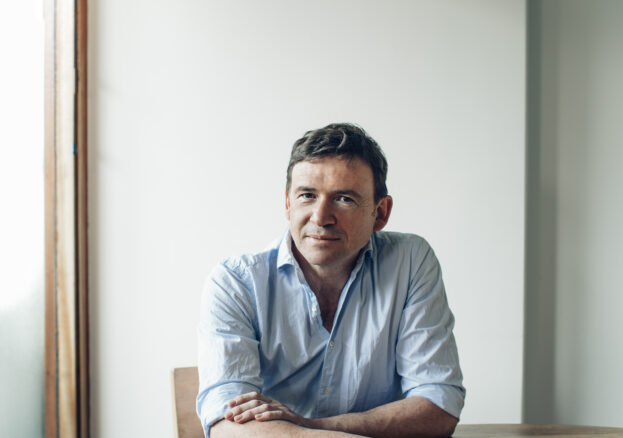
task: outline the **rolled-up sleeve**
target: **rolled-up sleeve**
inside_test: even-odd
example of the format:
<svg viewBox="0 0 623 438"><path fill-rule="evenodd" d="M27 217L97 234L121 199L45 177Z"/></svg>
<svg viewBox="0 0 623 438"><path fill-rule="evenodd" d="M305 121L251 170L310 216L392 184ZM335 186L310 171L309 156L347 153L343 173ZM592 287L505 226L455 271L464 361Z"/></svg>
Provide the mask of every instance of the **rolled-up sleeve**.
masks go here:
<svg viewBox="0 0 623 438"><path fill-rule="evenodd" d="M206 437L209 437L210 428L214 423L223 418L227 408L226 403L235 396L252 391L261 392L263 382L260 376L260 366L257 333L255 325L256 316L254 308L255 302L250 291L250 284L245 281L245 270L221 264L215 268L206 281L202 295L198 333L198 354L199 388L197 399L197 412L201 420Z"/></svg>
<svg viewBox="0 0 623 438"><path fill-rule="evenodd" d="M402 391L405 397L412 397L416 396L425 398L455 417L459 417L464 404L465 390L462 384L462 377L455 340L453 334L454 318L449 308L438 261L432 249L424 242L413 255L408 298L400 321L399 334L396 350L397 371L401 378Z"/></svg>

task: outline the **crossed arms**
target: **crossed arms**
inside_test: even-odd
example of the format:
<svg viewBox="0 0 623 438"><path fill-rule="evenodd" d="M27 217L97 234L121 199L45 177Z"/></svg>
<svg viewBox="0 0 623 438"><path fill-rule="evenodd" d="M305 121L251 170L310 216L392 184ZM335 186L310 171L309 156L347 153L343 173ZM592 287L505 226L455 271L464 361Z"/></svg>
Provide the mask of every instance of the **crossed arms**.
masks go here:
<svg viewBox="0 0 623 438"><path fill-rule="evenodd" d="M353 301L341 315L339 328L330 333L320 326L311 291L290 285L296 278L280 276L272 265L235 260L219 265L207 282L202 301L202 316L199 328L199 357L200 389L197 401L198 412L210 437L261 436L343 437L352 436L449 436L453 430L462 407L465 393L452 331L453 317L448 308L438 263L427 243L414 241L412 254L383 253L376 262L380 268L393 269L406 257L412 267L391 275L369 277L375 282L366 293L375 299ZM286 404L308 418L302 417L289 410ZM265 393L245 395L251 391Z"/></svg>
<svg viewBox="0 0 623 438"><path fill-rule="evenodd" d="M299 416L277 401L265 397L260 394L253 392L236 397L228 403L231 409L226 413L224 419L214 425L211 430L211 438L263 437L340 438L360 436L389 438L396 437L447 437L452 434L457 423L457 419L424 398L413 397L386 404L364 412L344 414L332 417L311 419Z"/></svg>

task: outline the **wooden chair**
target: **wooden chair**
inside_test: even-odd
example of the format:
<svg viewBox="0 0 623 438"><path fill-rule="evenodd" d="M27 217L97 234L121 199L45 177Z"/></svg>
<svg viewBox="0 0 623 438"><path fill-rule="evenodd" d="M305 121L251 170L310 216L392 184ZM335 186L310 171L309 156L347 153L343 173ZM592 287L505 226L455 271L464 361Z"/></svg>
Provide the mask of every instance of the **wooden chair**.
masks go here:
<svg viewBox="0 0 623 438"><path fill-rule="evenodd" d="M204 432L200 421L196 413L195 403L198 390L198 372L197 367L174 368L171 373L173 390L174 424L176 438L204 438Z"/></svg>

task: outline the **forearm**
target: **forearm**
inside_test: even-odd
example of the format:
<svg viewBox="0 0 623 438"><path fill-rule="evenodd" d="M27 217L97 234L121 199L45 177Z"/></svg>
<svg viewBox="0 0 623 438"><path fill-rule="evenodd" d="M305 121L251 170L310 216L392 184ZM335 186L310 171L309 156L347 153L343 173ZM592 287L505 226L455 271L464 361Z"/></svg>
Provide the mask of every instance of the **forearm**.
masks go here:
<svg viewBox="0 0 623 438"><path fill-rule="evenodd" d="M365 412L347 414L326 418L308 419L306 426L326 430L337 430L372 437L388 438L409 437L446 437L451 436L457 423L457 419L424 398L414 397L383 405Z"/></svg>
<svg viewBox="0 0 623 438"><path fill-rule="evenodd" d="M257 421L251 421L241 424L226 420L222 420L211 427L210 434L210 438L312 438L354 438L360 436L349 433L339 431L319 430L311 429L299 426L287 421L283 421L279 420L263 422Z"/></svg>

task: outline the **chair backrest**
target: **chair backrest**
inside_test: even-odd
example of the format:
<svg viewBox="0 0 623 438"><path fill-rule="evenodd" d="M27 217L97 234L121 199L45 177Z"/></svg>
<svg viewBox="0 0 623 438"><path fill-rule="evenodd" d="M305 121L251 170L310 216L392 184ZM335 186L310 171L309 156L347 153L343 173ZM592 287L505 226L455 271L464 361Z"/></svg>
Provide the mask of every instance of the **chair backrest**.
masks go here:
<svg viewBox="0 0 623 438"><path fill-rule="evenodd" d="M189 367L185 368L176 368L172 370L173 399L175 438L204 438L204 433L199 419L196 413L195 403L198 390L198 372L197 367Z"/></svg>

